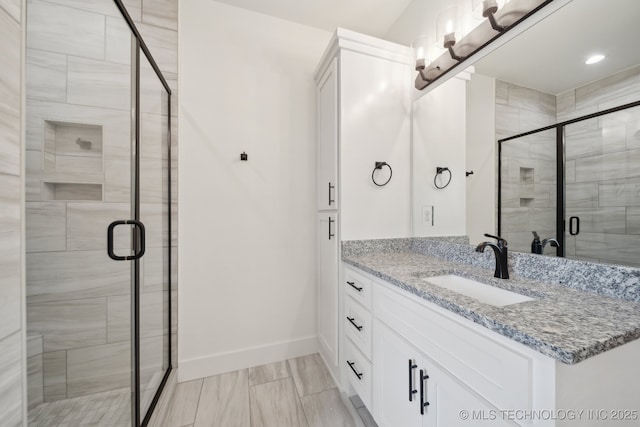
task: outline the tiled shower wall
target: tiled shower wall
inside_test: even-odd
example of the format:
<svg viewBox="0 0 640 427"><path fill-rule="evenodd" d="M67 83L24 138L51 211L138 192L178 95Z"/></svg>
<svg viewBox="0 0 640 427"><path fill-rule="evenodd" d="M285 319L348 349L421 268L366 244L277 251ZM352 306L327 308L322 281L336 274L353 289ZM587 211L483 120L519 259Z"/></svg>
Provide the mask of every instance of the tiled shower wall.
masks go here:
<svg viewBox="0 0 640 427"><path fill-rule="evenodd" d="M111 0L29 0L27 8L27 132L26 149L27 186L26 193L27 232L27 317L29 369L29 405L108 390L129 387L130 355L129 351L130 273L128 268L107 258L105 231L110 220L130 217L130 33ZM176 361L177 283L177 104L175 100L177 85L177 0L126 0L125 4L174 93L172 109L172 137L173 291L172 360ZM154 359L162 352L162 306L168 303L154 283L163 280L158 270L162 262L161 240L158 247L151 244L146 255L142 301L143 363L146 355ZM142 163L153 176L152 182L142 182L143 189L160 190L161 160L143 155ZM160 226L161 200L152 197L141 201L148 227ZM143 115L143 136L158 137L157 123L152 114ZM154 78L142 67L143 87L146 75Z"/></svg>
<svg viewBox="0 0 640 427"><path fill-rule="evenodd" d="M640 244L640 146L640 109L636 108L567 126L565 130L566 168L566 216L580 216L580 234L575 237L566 236L566 250L567 257L638 266L638 248ZM518 251L530 251L531 230L540 231L546 223L550 225L540 237L555 236L555 130L503 143L503 228L511 246ZM640 100L640 65L603 79L555 96L497 81L496 86L496 134L498 139L526 131ZM525 208L522 194L526 184L527 172L533 169L533 206ZM550 210L541 206L546 204L548 194ZM553 248L547 248L545 254L553 253Z"/></svg>
<svg viewBox="0 0 640 427"><path fill-rule="evenodd" d="M640 157L640 107L623 111L567 126L565 139L566 153L566 216L580 216L580 233L576 236L567 238L567 255L573 258L593 260L636 266L640 266ZM640 100L640 65L595 82L558 95L558 120L563 121Z"/></svg>
<svg viewBox="0 0 640 427"><path fill-rule="evenodd" d="M23 373L26 368L23 352L23 340L24 326L22 322L22 255L23 251L21 241L22 216L21 203L22 198L21 143L22 43L21 39L23 22L22 11L22 2L18 0L0 0L0 57L2 61L0 68L0 272L0 355L0 425L9 427L22 426L24 405L23 398Z"/></svg>
<svg viewBox="0 0 640 427"><path fill-rule="evenodd" d="M555 131L549 131L502 143L502 233L512 250L530 253L533 236L532 231L536 231L542 239L555 237L556 191ZM555 96L496 80L496 138L500 139L530 130L554 124L556 120L556 101ZM555 249L549 246L545 250L545 254L554 253Z"/></svg>

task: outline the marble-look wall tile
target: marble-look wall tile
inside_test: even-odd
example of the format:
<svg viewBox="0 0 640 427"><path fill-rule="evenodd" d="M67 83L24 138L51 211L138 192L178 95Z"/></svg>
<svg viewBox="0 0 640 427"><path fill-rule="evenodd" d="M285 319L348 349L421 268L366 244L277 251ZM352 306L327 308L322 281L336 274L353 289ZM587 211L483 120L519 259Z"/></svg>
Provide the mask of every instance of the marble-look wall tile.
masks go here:
<svg viewBox="0 0 640 427"><path fill-rule="evenodd" d="M12 17L16 22L21 23L21 8L22 0L0 0L0 8L4 9L4 11Z"/></svg>
<svg viewBox="0 0 640 427"><path fill-rule="evenodd" d="M599 203L599 194L597 182L590 182L586 183L567 183L565 186L565 201L567 208L575 208L598 207Z"/></svg>
<svg viewBox="0 0 640 427"><path fill-rule="evenodd" d="M509 87L509 83L500 80L496 80L495 82L496 100L496 104L505 105L509 104L508 103Z"/></svg>
<svg viewBox="0 0 640 427"><path fill-rule="evenodd" d="M43 353L43 339L41 335L32 335L30 334L27 338L27 357L31 357L39 355Z"/></svg>
<svg viewBox="0 0 640 427"><path fill-rule="evenodd" d="M599 195L599 205L603 207L626 206L640 206L640 182L634 182L630 180L626 180L621 182L599 183L598 187Z"/></svg>
<svg viewBox="0 0 640 427"><path fill-rule="evenodd" d="M566 115L570 114L574 112L576 103L575 98L575 89L571 89L556 96L556 103L557 115Z"/></svg>
<svg viewBox="0 0 640 427"><path fill-rule="evenodd" d="M67 351L67 390L68 398L120 388L129 387L131 370L130 363L130 345L128 341L121 343L115 343L75 349Z"/></svg>
<svg viewBox="0 0 640 427"><path fill-rule="evenodd" d="M635 92L640 91L640 66L636 66L608 77L586 85L576 89L576 108L580 109L584 107L602 103L612 99L620 97L631 92Z"/></svg>
<svg viewBox="0 0 640 427"><path fill-rule="evenodd" d="M32 49L27 49L26 62L26 92L28 97L32 99L40 99L52 101L62 102L66 101L67 59L66 55Z"/></svg>
<svg viewBox="0 0 640 427"><path fill-rule="evenodd" d="M107 249L106 230L111 222L132 217L130 204L122 203L88 202L69 203L67 205L66 243L68 250ZM114 249L122 249L121 253L128 253L131 247L131 235L130 226L119 226L114 231Z"/></svg>
<svg viewBox="0 0 640 427"><path fill-rule="evenodd" d="M626 234L626 208L621 207L619 208L567 208L566 217L576 216L580 218L580 233L603 233Z"/></svg>
<svg viewBox="0 0 640 427"><path fill-rule="evenodd" d="M109 156L104 160L109 167L105 167L104 202L129 202L131 199L131 157Z"/></svg>
<svg viewBox="0 0 640 427"><path fill-rule="evenodd" d="M133 37L129 27L126 21L119 17L106 17L106 37L105 58L107 62L129 65L132 63L132 46L131 44Z"/></svg>
<svg viewBox="0 0 640 427"><path fill-rule="evenodd" d="M26 202L26 242L27 252L62 251L66 249L66 208L65 203L55 202Z"/></svg>
<svg viewBox="0 0 640 427"><path fill-rule="evenodd" d="M41 354L27 358L27 370L28 408L31 409L44 401L43 365L43 355Z"/></svg>
<svg viewBox="0 0 640 427"><path fill-rule="evenodd" d="M574 160L567 160L565 164L565 178L567 183L575 183L576 179L576 161Z"/></svg>
<svg viewBox="0 0 640 427"><path fill-rule="evenodd" d="M104 59L105 25L105 17L99 14L87 12L74 8L66 7L39 0L29 0L27 10L27 20L29 24L27 43L28 48L77 56L87 58Z"/></svg>
<svg viewBox="0 0 640 427"><path fill-rule="evenodd" d="M68 61L67 88L67 102L74 104L110 108L127 111L131 109L131 69L129 65L76 57L69 57Z"/></svg>
<svg viewBox="0 0 640 427"><path fill-rule="evenodd" d="M85 251L63 252L33 253L27 257L27 303L39 303L75 299L104 297L114 295L128 295L130 291L130 267L124 263L115 262L108 257L105 251Z"/></svg>
<svg viewBox="0 0 640 427"><path fill-rule="evenodd" d="M162 336L165 332L165 316L164 301L166 292L158 291L160 292L140 292L140 331L141 337L155 337ZM131 296L126 295L124 296L114 296L108 298L108 325L107 330L109 343L125 341L131 338Z"/></svg>
<svg viewBox="0 0 640 427"><path fill-rule="evenodd" d="M626 234L640 234L640 207L626 207Z"/></svg>
<svg viewBox="0 0 640 427"><path fill-rule="evenodd" d="M116 17L120 17L121 15L114 1L97 1L75 0L46 0L47 2L63 6L88 12L93 12L94 14L98 14ZM140 4L141 0L124 0L124 3L130 15L135 19L139 19ZM137 11L139 15L135 15Z"/></svg>
<svg viewBox="0 0 640 427"><path fill-rule="evenodd" d="M177 40L177 31L146 24L140 24L138 28L141 34L159 67L161 71L166 71L172 73L177 73L177 49L178 45Z"/></svg>
<svg viewBox="0 0 640 427"><path fill-rule="evenodd" d="M142 17L143 22L177 31L178 27L178 0L144 0L143 4Z"/></svg>
<svg viewBox="0 0 640 427"><path fill-rule="evenodd" d="M640 120L633 120L625 123L626 129L626 145L627 149L640 149ZM640 117L640 112L636 111L640 109L632 109L637 113L637 117Z"/></svg>
<svg viewBox="0 0 640 427"><path fill-rule="evenodd" d="M2 309L0 311L0 339L19 330L21 326L21 272L20 255L21 251L20 224L20 188L20 178L13 176L0 174L0 272L0 300Z"/></svg>
<svg viewBox="0 0 640 427"><path fill-rule="evenodd" d="M519 133L520 129L519 120L519 110L515 108L505 105L497 104L495 113L496 121L496 138L500 139L514 135Z"/></svg>
<svg viewBox="0 0 640 427"><path fill-rule="evenodd" d="M41 151L37 151L27 150L25 153L25 167L26 171L25 186L25 200L28 202L35 201L39 201L43 200L42 189L43 160Z"/></svg>
<svg viewBox="0 0 640 427"><path fill-rule="evenodd" d="M44 401L52 401L64 399L67 397L66 385L67 369L67 352L63 350L63 351L49 352L43 353L44 387Z"/></svg>
<svg viewBox="0 0 640 427"><path fill-rule="evenodd" d="M625 179L628 177L640 177L640 150L628 151L601 155L578 159L576 161L576 182L597 181L619 179Z"/></svg>
<svg viewBox="0 0 640 427"><path fill-rule="evenodd" d="M0 69L0 142L0 173L16 175L20 175L20 127L20 113L21 109L20 90L21 50L21 32L20 25L7 14L0 11L0 58L2 58L2 65Z"/></svg>
<svg viewBox="0 0 640 427"><path fill-rule="evenodd" d="M43 335L44 340L44 352L50 352L106 343L107 319L106 298L92 298L37 304L27 304L27 320L30 333Z"/></svg>
<svg viewBox="0 0 640 427"><path fill-rule="evenodd" d="M556 115L556 96L535 90L515 85L510 85L508 91L508 105L516 108L544 114L555 117Z"/></svg>
<svg viewBox="0 0 640 427"><path fill-rule="evenodd" d="M22 396L23 392L22 385L23 360L22 349L22 333L18 332L0 340L0 374L0 414L2 414L2 422L3 426L12 427L18 427L22 425Z"/></svg>
<svg viewBox="0 0 640 427"><path fill-rule="evenodd" d="M640 235L613 234L603 233L591 233L581 232L576 238L576 255L583 258L601 260L605 262L636 266L638 265L638 253L637 249L640 245Z"/></svg>

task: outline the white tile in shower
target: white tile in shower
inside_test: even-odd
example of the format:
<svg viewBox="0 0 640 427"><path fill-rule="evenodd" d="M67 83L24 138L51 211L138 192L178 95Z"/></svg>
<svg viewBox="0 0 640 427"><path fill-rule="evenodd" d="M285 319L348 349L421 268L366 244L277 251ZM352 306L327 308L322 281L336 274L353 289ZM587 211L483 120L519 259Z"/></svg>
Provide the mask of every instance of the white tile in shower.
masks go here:
<svg viewBox="0 0 640 427"><path fill-rule="evenodd" d="M28 48L60 53L88 58L104 59L105 25L105 19L104 15L88 12L74 8L62 6L48 2L37 0L29 0L27 7L27 19L29 23L29 30L26 44ZM109 3L107 2L90 2L94 3Z"/></svg>
<svg viewBox="0 0 640 427"><path fill-rule="evenodd" d="M64 203L56 202L26 202L26 240L27 252L58 251L62 251L66 249L66 207Z"/></svg>
<svg viewBox="0 0 640 427"><path fill-rule="evenodd" d="M44 397L45 401L53 401L67 398L66 389L66 372L67 363L66 359L67 351L61 351L49 352L43 353L44 387Z"/></svg>
<svg viewBox="0 0 640 427"><path fill-rule="evenodd" d="M67 207L66 242L68 250L107 249L106 229L113 221L131 218L131 203L78 202L74 203L68 202ZM127 249L119 252L124 253L131 249L129 226L124 226L114 229L114 249Z"/></svg>
<svg viewBox="0 0 640 427"><path fill-rule="evenodd" d="M23 357L22 352L22 334L18 332L0 340L0 414L2 414L3 425L12 426L18 426L22 425L22 371L23 367L22 362Z"/></svg>
<svg viewBox="0 0 640 427"><path fill-rule="evenodd" d="M67 103L87 106L111 108L126 111L131 111L131 66L92 59L69 57L68 62Z"/></svg>
<svg viewBox="0 0 640 427"><path fill-rule="evenodd" d="M49 52L32 49L27 49L26 62L26 91L28 98L62 102L66 102L67 56L63 54Z"/></svg>
<svg viewBox="0 0 640 427"><path fill-rule="evenodd" d="M104 250L53 252L30 254L27 258L27 300L29 304L76 299L101 297L113 295L124 295L130 293L130 269L128 265L123 265L110 259Z"/></svg>
<svg viewBox="0 0 640 427"><path fill-rule="evenodd" d="M21 109L20 90L20 74L17 70L21 70L21 30L19 24L6 14L0 11L0 58L2 58L2 64L0 71L0 173L20 175L20 113Z"/></svg>
<svg viewBox="0 0 640 427"><path fill-rule="evenodd" d="M76 349L67 351L67 397L73 397L121 388L130 386L131 363L129 339L125 342L101 345Z"/></svg>
<svg viewBox="0 0 640 427"><path fill-rule="evenodd" d="M142 19L144 23L162 27L177 31L178 17L178 0L143 0Z"/></svg>

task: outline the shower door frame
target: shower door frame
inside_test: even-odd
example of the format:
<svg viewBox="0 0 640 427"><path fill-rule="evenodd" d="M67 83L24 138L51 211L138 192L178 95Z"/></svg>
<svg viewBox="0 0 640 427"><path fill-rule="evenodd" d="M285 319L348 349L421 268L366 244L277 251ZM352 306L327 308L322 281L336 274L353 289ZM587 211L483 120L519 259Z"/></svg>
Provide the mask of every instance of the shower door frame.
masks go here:
<svg viewBox="0 0 640 427"><path fill-rule="evenodd" d="M559 246L556 250L556 256L561 257L565 257L565 238L566 224L565 217L566 213L565 198L565 190L566 192L565 179L566 160L565 151L565 127L572 124L584 121L640 106L640 100L608 109L598 112L589 114L555 124L536 129L522 133L498 140L498 193L497 202L498 206L497 213L497 234L501 236L502 228L502 144L506 142L549 130L556 129L556 235Z"/></svg>
<svg viewBox="0 0 640 427"><path fill-rule="evenodd" d="M122 0L113 0L134 36L132 56L134 65L132 73L132 108L131 113L134 124L132 155L133 159L132 172L132 200L134 217L134 221L140 221L140 163L141 141L140 86L140 60L142 51L167 93L167 204L167 234L168 242L167 249L168 253L167 272L167 335L168 339L167 354L168 361L167 368L146 413L141 413L140 394L140 276L141 272L140 259L133 260L132 277L132 338L131 416L133 426L145 427L149 422L172 370L172 285L171 281L172 275L172 224L171 205L172 201L171 186L171 103L172 91L127 10ZM140 243L137 239L138 234L134 233L133 249L137 252Z"/></svg>

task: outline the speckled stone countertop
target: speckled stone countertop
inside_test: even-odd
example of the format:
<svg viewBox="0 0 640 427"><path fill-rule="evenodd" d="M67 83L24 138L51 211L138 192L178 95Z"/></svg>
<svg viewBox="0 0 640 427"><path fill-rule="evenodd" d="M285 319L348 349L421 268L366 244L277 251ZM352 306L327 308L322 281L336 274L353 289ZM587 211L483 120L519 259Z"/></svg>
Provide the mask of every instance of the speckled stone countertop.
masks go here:
<svg viewBox="0 0 640 427"><path fill-rule="evenodd" d="M640 337L640 303L634 301L640 283L628 284L624 290L627 294L632 287L633 300L608 296L596 291L595 284L585 290L576 288L559 279L559 283L544 283L512 273L509 280L493 278L493 254L476 254L471 246L443 241L404 239L389 239L373 241L343 242L342 251L343 261L466 318L489 329L567 364L574 364ZM448 274L455 274L534 298L534 300L502 307L488 305L471 298L428 283L423 278ZM532 268L519 259L519 269L525 271ZM564 268L572 275L579 264ZM535 262L547 262L539 257L534 257ZM510 267L515 258L509 257ZM553 258L547 261L557 263Z"/></svg>

